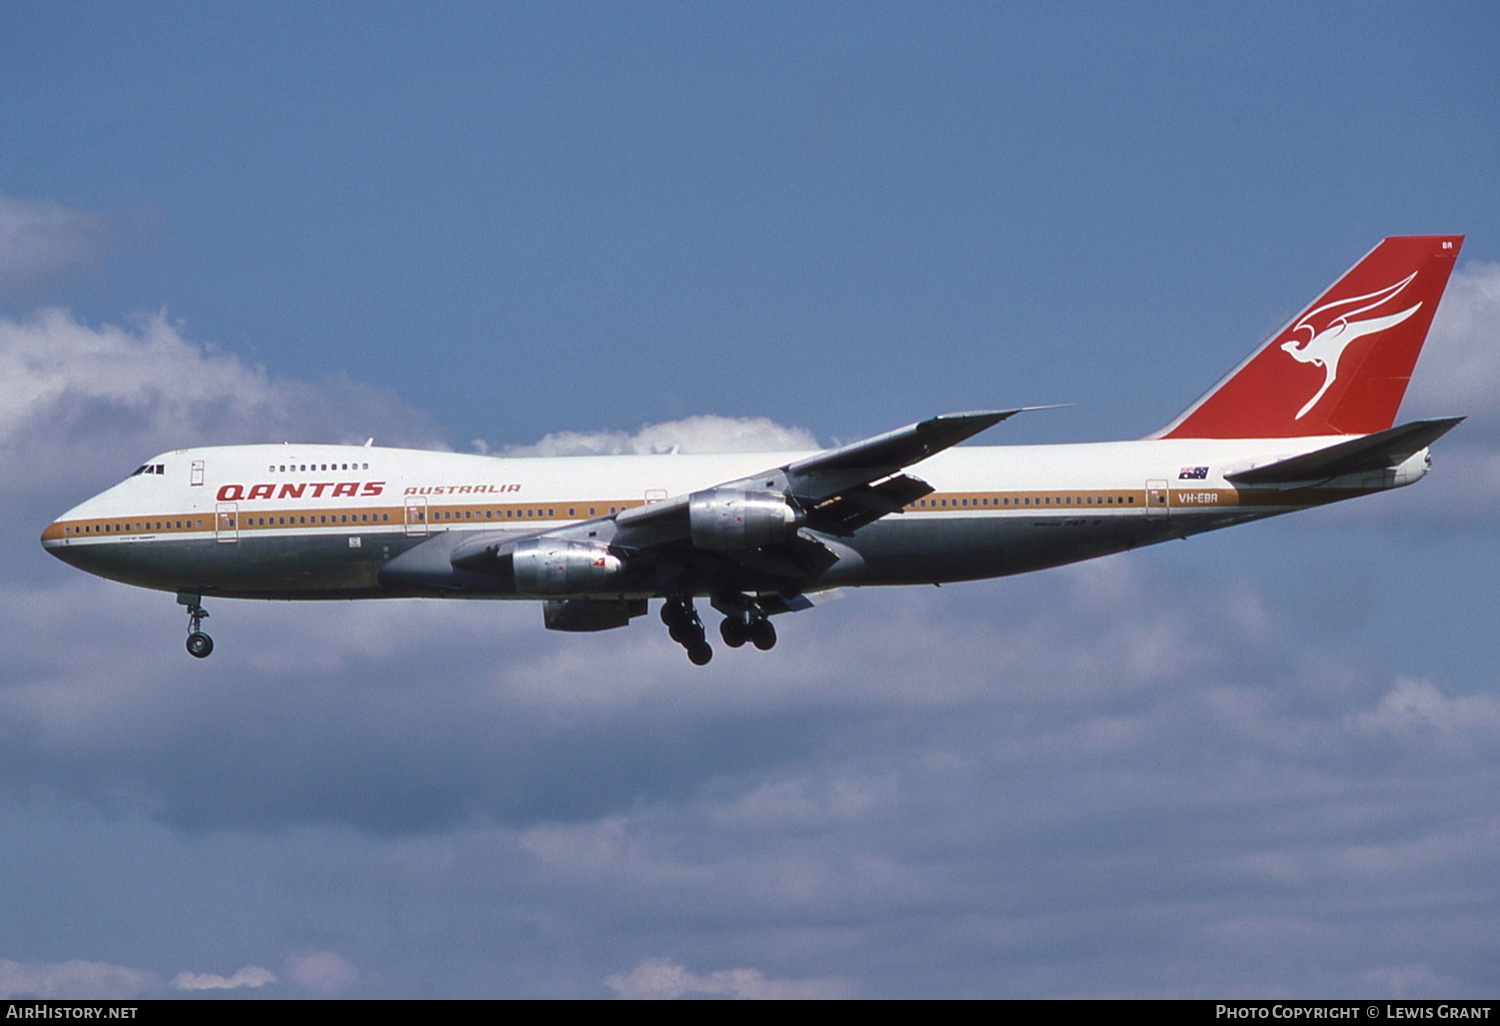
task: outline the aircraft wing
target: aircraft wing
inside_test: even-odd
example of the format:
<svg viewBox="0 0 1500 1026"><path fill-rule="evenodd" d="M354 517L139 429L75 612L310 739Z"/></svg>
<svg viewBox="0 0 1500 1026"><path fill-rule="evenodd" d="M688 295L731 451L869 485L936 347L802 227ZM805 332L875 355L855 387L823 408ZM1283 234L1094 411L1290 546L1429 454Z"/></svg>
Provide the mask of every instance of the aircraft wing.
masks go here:
<svg viewBox="0 0 1500 1026"><path fill-rule="evenodd" d="M455 569L504 574L509 557L522 544L578 542L604 546L630 562L655 561L673 565L709 564L721 567L727 579L742 578L747 589L816 577L848 552L831 539L847 535L880 518L899 511L934 488L903 470L1016 414L1043 407L945 414L714 486L592 520L519 537L508 533L487 533L447 543L446 559Z"/></svg>
<svg viewBox="0 0 1500 1026"><path fill-rule="evenodd" d="M967 439L1016 414L1041 407L945 414L836 448L709 489L708 493L782 495L803 515L806 527L845 536L885 515L897 512L934 489L919 479L902 473L903 469ZM694 500L706 493L698 492L623 511L614 518L621 531L620 544L653 544L690 534Z"/></svg>

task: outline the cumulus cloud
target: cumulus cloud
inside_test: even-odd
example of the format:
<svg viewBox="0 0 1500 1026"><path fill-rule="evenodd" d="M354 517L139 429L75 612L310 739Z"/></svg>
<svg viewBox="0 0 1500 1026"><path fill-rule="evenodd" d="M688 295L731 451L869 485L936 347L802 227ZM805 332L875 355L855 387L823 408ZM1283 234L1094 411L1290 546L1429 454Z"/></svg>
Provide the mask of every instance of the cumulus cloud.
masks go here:
<svg viewBox="0 0 1500 1026"><path fill-rule="evenodd" d="M567 965L575 995L604 980L620 996L883 996L901 994L1217 994L1269 980L1269 992L1476 995L1485 984L1465 959L1494 932L1485 905L1499 860L1500 746L1485 737L1486 705L1450 683L1397 676L1343 649L1282 591L1129 557L996 584L867 594L787 619L774 652L726 652L701 671L653 628L575 639L540 632L533 609L439 602L314 606L222 604L224 662L205 671L164 637L165 658L145 656L169 608L143 608L136 593L107 591L89 645L67 644L67 616L85 594L0 596L15 629L1 637L0 779L11 794L48 791L120 814L122 804L190 836L221 834L227 851L266 842L269 866L301 865L294 901L372 926L361 950L302 954L277 975L311 994L341 993L394 939L472 959L473 993L523 993ZM677 957L620 960L619 952L692 952L695 965ZM1478 911L1454 918L1455 899Z"/></svg>
<svg viewBox="0 0 1500 1026"><path fill-rule="evenodd" d="M173 980L171 986L175 989L187 991L236 989L241 988L257 988L276 981L274 974L260 966L250 965L240 969L230 976L206 973L181 972Z"/></svg>
<svg viewBox="0 0 1500 1026"><path fill-rule="evenodd" d="M1350 721L1355 728L1366 733L1409 737L1440 738L1445 743L1459 743L1468 738L1487 745L1500 741L1500 699L1484 694L1449 696L1431 682L1401 678L1373 709L1353 715Z"/></svg>
<svg viewBox="0 0 1500 1026"><path fill-rule="evenodd" d="M1500 406L1495 399L1500 393L1500 271L1500 263L1467 263L1454 271L1436 315L1408 393L1407 408L1426 417L1468 412L1491 430L1500 428Z"/></svg>
<svg viewBox="0 0 1500 1026"><path fill-rule="evenodd" d="M763 417L738 418L709 415L701 415L644 426L637 432L609 432L587 433L566 431L550 434L533 445L507 447L502 454L514 456L556 456L682 453L767 452L821 449L815 437L801 428L783 426Z"/></svg>
<svg viewBox="0 0 1500 1026"><path fill-rule="evenodd" d="M104 234L102 222L98 218L77 212L50 200L33 201L16 199L0 195L0 283L30 281L90 260L98 250Z"/></svg>
<svg viewBox="0 0 1500 1026"><path fill-rule="evenodd" d="M740 1000L781 1000L846 999L854 995L848 982L828 979L798 980L768 978L760 970L740 968L714 971L706 975L693 974L679 964L664 960L645 960L628 973L606 977L605 982L620 998L635 1000L646 999L669 1000L691 995L722 996Z"/></svg>
<svg viewBox="0 0 1500 1026"><path fill-rule="evenodd" d="M438 441L430 421L406 407L392 395L342 378L318 385L273 380L260 368L186 337L162 315L143 318L133 328L85 325L63 310L49 308L22 320L0 319L0 445L13 452L22 445L44 445L43 456L66 446L87 450L106 438L116 445L146 443L189 445L280 440L358 442L373 433L392 443L434 444Z"/></svg>
<svg viewBox="0 0 1500 1026"><path fill-rule="evenodd" d="M74 960L59 962L22 962L0 959L0 998L71 999L130 999L160 988L160 983L152 974L121 966L96 961Z"/></svg>
<svg viewBox="0 0 1500 1026"><path fill-rule="evenodd" d="M313 951L296 955L289 959L286 971L287 977L304 990L317 996L330 997L344 990L357 980L358 972L350 963L335 953L327 951Z"/></svg>

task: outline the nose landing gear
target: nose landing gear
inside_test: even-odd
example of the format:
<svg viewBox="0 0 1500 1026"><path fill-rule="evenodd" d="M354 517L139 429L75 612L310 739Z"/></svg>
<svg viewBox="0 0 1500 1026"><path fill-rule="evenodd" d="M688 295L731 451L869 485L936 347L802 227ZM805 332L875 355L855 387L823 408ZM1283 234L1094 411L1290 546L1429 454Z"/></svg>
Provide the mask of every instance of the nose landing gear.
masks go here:
<svg viewBox="0 0 1500 1026"><path fill-rule="evenodd" d="M189 654L196 658L205 658L212 653L214 645L212 638L201 630L202 621L210 615L201 605L201 596L196 594L178 593L178 602L186 607L190 622L186 647Z"/></svg>

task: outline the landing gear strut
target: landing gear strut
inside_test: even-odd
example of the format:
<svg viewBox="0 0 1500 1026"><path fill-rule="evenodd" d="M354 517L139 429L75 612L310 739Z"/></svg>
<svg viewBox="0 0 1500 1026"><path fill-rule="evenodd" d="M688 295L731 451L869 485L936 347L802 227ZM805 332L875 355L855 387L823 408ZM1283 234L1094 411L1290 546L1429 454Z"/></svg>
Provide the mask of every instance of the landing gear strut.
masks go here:
<svg viewBox="0 0 1500 1026"><path fill-rule="evenodd" d="M201 630L202 621L210 615L201 605L201 596L194 594L178 593L178 602L186 607L190 622L186 646L188 653L198 659L206 658L213 650L213 642L210 636Z"/></svg>
<svg viewBox="0 0 1500 1026"><path fill-rule="evenodd" d="M738 592L714 593L711 600L713 607L726 616L719 626L719 632L725 644L731 648L740 648L749 643L763 651L772 649L777 643L776 629L769 619L770 611L765 598ZM684 646L691 661L696 665L705 665L713 658L713 650L705 639L705 629L693 605L691 595L667 598L660 615L673 640Z"/></svg>
<svg viewBox="0 0 1500 1026"><path fill-rule="evenodd" d="M732 648L738 648L749 642L762 651L771 649L776 643L777 638L774 625L763 616L753 616L748 613L728 615L720 624L720 632L725 644Z"/></svg>
<svg viewBox="0 0 1500 1026"><path fill-rule="evenodd" d="M694 608L690 597L675 597L667 600L661 611L661 620L669 627L669 633L673 640L684 646L691 662L698 666L706 665L713 658L713 650L705 639L705 630Z"/></svg>

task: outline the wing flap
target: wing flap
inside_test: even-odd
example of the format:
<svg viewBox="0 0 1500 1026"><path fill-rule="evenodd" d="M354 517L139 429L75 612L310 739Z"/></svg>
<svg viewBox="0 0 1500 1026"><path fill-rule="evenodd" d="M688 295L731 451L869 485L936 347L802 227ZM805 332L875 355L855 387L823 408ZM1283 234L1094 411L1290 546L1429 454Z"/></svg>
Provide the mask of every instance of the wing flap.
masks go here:
<svg viewBox="0 0 1500 1026"><path fill-rule="evenodd" d="M933 492L933 487L925 481L905 474L898 474L883 481L855 486L819 503L807 513L810 526L839 535L848 535L884 516L900 513L913 502Z"/></svg>

